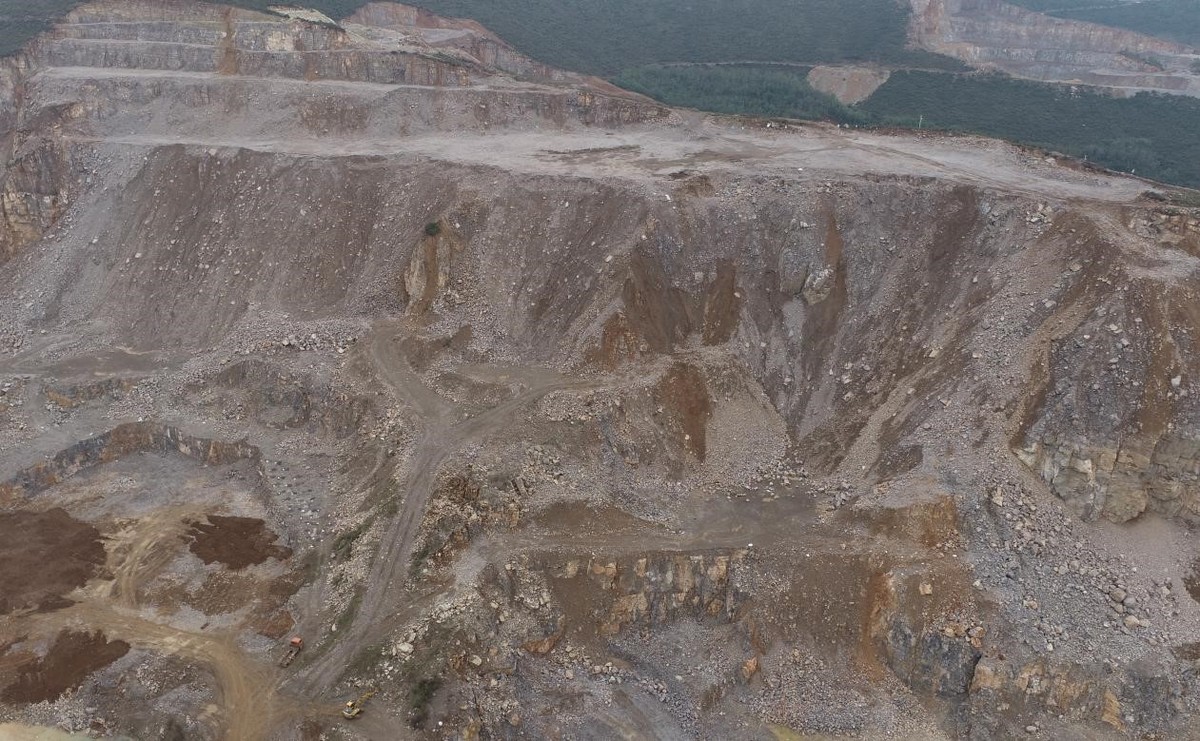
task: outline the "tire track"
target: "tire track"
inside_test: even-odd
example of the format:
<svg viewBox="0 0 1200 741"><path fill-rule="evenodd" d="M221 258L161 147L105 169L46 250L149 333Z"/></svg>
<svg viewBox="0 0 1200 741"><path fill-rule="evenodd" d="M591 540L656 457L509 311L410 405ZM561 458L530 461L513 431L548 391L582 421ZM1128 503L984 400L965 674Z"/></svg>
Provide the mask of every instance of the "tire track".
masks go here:
<svg viewBox="0 0 1200 741"><path fill-rule="evenodd" d="M602 386L597 380L565 379L544 383L490 409L457 424L452 424L451 405L423 384L390 346L390 336L377 331L368 351L382 378L422 416L433 421L428 431L418 444L407 466L407 473L402 485L405 496L403 505L384 535L366 580L360 606L342 637L332 649L302 672L299 678L301 693L310 697L330 690L340 677L355 653L387 632L382 620L395 589L402 589L407 579L410 560L437 474L443 462L466 444L503 428L524 408L552 392L562 390L585 390Z"/></svg>

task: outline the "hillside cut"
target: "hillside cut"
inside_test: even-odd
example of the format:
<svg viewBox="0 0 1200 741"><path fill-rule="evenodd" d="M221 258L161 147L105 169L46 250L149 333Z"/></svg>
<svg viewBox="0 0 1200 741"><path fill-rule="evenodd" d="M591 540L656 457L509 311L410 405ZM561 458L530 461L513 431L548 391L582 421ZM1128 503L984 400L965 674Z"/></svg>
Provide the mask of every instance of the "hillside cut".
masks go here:
<svg viewBox="0 0 1200 741"><path fill-rule="evenodd" d="M195 2L103 1L83 6L0 67L0 547L7 561L0 639L0 729L39 726L141 739L804 739L1197 738L1195 661L1200 660L1200 393L1200 216L1165 189L985 139L719 117L679 110L529 60L480 26L382 2L341 20L287 7L266 14ZM337 708L359 698L363 715L344 721Z"/></svg>

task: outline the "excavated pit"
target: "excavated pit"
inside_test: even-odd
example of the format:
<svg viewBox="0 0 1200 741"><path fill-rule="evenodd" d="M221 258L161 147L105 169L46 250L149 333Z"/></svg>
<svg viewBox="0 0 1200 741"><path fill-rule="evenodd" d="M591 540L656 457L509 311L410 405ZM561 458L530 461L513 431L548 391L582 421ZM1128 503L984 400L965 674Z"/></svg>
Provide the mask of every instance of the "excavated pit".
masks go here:
<svg viewBox="0 0 1200 741"><path fill-rule="evenodd" d="M1200 214L1139 199L1147 184L1049 164L1040 155L991 141L737 121L674 110L526 60L480 28L376 3L340 27L210 6L106 1L83 7L0 71L6 133L0 255L0 449L3 616L27 645L8 645L0 668L62 677L4 685L40 709L3 708L0 721L104 728L135 738L159 735L163 716L183 738L431 737L432 733L505 737L791 738L795 734L936 739L1012 737L1032 725L1056 738L1187 737L1198 732L1191 658L1200 639L1200 604L1188 596L1197 498L1194 282L1200 263ZM371 687L379 689L356 724L340 725L328 710ZM111 693L126 666L146 677L135 712ZM306 649L284 669L280 638L302 634ZM106 659L71 664L59 643Z"/></svg>

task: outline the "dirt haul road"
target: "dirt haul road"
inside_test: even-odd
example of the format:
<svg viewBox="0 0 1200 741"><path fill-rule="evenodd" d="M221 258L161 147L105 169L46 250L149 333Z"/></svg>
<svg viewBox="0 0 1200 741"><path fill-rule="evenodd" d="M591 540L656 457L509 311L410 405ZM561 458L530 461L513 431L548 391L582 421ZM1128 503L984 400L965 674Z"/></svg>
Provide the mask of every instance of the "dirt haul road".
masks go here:
<svg viewBox="0 0 1200 741"><path fill-rule="evenodd" d="M393 623L386 616L398 610L418 532L441 464L468 443L479 440L519 420L522 411L548 394L562 390L580 391L603 387L601 381L561 378L547 383L544 372L529 375L540 383L507 401L455 424L451 407L434 392L424 385L395 350L389 323L376 329L369 343L369 357L401 402L410 405L421 417L427 428L407 464L401 491L403 498L400 509L389 525L376 552L357 611L330 651L297 674L298 694L315 698L331 690L355 654L387 633Z"/></svg>

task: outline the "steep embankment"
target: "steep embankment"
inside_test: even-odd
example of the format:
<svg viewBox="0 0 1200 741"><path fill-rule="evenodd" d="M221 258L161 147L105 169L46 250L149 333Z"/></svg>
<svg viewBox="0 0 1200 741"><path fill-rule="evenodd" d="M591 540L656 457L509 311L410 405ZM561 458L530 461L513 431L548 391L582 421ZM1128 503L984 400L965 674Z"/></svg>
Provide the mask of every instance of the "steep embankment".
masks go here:
<svg viewBox="0 0 1200 741"><path fill-rule="evenodd" d="M975 67L998 69L1015 76L1047 81L1085 84L1133 92L1147 90L1200 96L1200 76L1195 73L1197 49L1117 28L1045 16L999 0L912 0L911 33L916 43L927 50L959 59Z"/></svg>
<svg viewBox="0 0 1200 741"><path fill-rule="evenodd" d="M1179 526L1197 511L1194 277L1200 261L1197 215L1144 197L1145 183L1074 169L994 141L770 125L680 112L549 72L520 82L492 65L524 65L484 32L402 8L370 7L343 28L206 6L108 3L87 6L8 68L5 260L0 263L0 445L3 485L21 511L0 526L71 516L90 560L66 570L44 613L7 615L22 644L0 644L0 690L27 686L66 628L99 631L128 648L106 666L70 666L60 695L5 708L5 720L103 726L136 738L171 730L197 739L273 731L285 739L329 730L329 706L377 686L365 716L346 733L568 736L746 737L780 726L807 733L992 739L1037 730L1066 739L1193 733L1194 679L1185 660L1200 640L1200 605L1187 592L1197 548ZM284 668L275 641L298 631L305 651ZM117 676L144 675L132 703Z"/></svg>

